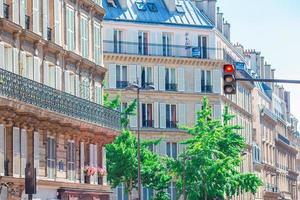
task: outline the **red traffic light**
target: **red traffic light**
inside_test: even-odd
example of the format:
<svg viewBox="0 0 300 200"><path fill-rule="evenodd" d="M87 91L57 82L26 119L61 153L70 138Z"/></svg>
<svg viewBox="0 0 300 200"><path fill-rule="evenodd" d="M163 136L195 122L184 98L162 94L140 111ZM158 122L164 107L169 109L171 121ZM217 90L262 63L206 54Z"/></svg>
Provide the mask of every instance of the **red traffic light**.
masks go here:
<svg viewBox="0 0 300 200"><path fill-rule="evenodd" d="M225 66L224 64L224 72L229 73L233 73L235 70L234 66L230 64L226 64Z"/></svg>

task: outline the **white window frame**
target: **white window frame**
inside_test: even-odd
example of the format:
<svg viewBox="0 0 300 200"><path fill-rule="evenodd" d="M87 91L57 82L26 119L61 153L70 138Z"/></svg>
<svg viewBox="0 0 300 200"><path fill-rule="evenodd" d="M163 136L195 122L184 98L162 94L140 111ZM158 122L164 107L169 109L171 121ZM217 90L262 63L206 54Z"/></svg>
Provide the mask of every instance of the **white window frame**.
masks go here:
<svg viewBox="0 0 300 200"><path fill-rule="evenodd" d="M178 157L178 152L179 154L178 149L178 143L176 142L166 142L166 155L175 159L179 158ZM176 147L176 152L173 151L173 145L177 146ZM170 152L170 155L168 155L168 151Z"/></svg>
<svg viewBox="0 0 300 200"><path fill-rule="evenodd" d="M164 32L162 34L162 50L163 52L162 51L163 56L172 56L172 33ZM165 41L165 45L164 42L164 38L166 38Z"/></svg>
<svg viewBox="0 0 300 200"><path fill-rule="evenodd" d="M117 53L121 53L122 51L122 46L123 46L122 44L123 40L122 42L123 31L118 29L114 29L113 32L113 44L114 52Z"/></svg>
<svg viewBox="0 0 300 200"><path fill-rule="evenodd" d="M209 49L208 47L209 41L209 37L206 35L198 35L198 44L197 44L200 49L201 54L201 58L205 58L205 59L209 58L209 54L208 49ZM203 38L206 38L206 56L204 56L203 42Z"/></svg>
<svg viewBox="0 0 300 200"><path fill-rule="evenodd" d="M212 70L207 70L201 69L201 75L200 79L201 83L201 92L206 92L205 86L211 86L211 92L213 92L213 88L212 90L213 84L212 86L213 82L212 78L213 78L212 74L213 74ZM208 76L209 73L210 75L210 79L208 79L209 74ZM203 74L204 72L204 76L203 78Z"/></svg>
<svg viewBox="0 0 300 200"><path fill-rule="evenodd" d="M67 6L66 11L66 20L67 38L66 42L67 48L70 52L71 51L75 50L75 11L73 7Z"/></svg>
<svg viewBox="0 0 300 200"><path fill-rule="evenodd" d="M148 105L151 105L151 109L152 119L149 120L152 120L152 122L154 117L153 114L153 109L154 105L151 103L142 103L141 106L141 112L142 124L143 126L143 121L147 121L149 118L148 113ZM144 104L145 106L145 119L143 119L143 110L142 108ZM149 127L149 125L147 126L148 125L144 126L142 127ZM154 126L154 122L152 124L152 126Z"/></svg>
<svg viewBox="0 0 300 200"><path fill-rule="evenodd" d="M176 200L176 186L175 182L171 181L168 188L168 191L167 191L170 196L170 200Z"/></svg>
<svg viewBox="0 0 300 200"><path fill-rule="evenodd" d="M119 200L128 200L128 195L126 191L125 192L125 188L123 184L121 184L117 186L116 189L116 197L117 195L116 199ZM119 190L121 190L121 198L119 195Z"/></svg>
<svg viewBox="0 0 300 200"><path fill-rule="evenodd" d="M126 65L116 65L116 86L118 81L120 81L123 82L124 80L124 82L128 81L128 66ZM119 75L120 79L118 80L117 77L117 73L120 72ZM122 76L125 74L123 73L126 73L126 77ZM117 69L119 68L120 70Z"/></svg>
<svg viewBox="0 0 300 200"><path fill-rule="evenodd" d="M80 30L81 38L80 36L81 48L81 53L83 57L88 58L89 58L89 21L86 15L81 14L80 19Z"/></svg>
<svg viewBox="0 0 300 200"><path fill-rule="evenodd" d="M46 167L47 165L47 178L53 180L55 179L56 163L56 142L54 137L47 137L47 145L46 150L47 162ZM52 165L54 167L48 167Z"/></svg>
<svg viewBox="0 0 300 200"><path fill-rule="evenodd" d="M144 79L145 84L149 83L153 84L153 71L152 67L142 66L141 69L141 73L145 72L145 81ZM141 75L141 84L143 80L142 79L142 74Z"/></svg>
<svg viewBox="0 0 300 200"><path fill-rule="evenodd" d="M68 140L67 158L67 170L68 180L73 181L77 180L76 179L76 146L74 140Z"/></svg>
<svg viewBox="0 0 300 200"><path fill-rule="evenodd" d="M101 83L97 82L95 82L95 102L98 104L102 104L102 87Z"/></svg>
<svg viewBox="0 0 300 200"><path fill-rule="evenodd" d="M143 55L148 55L149 51L149 36L150 36L149 32L145 31L139 31L138 34L138 54ZM145 35L147 40L145 44L145 37ZM139 38L141 37L141 44ZM147 51L144 50L147 49ZM140 49L141 47L141 51Z"/></svg>
<svg viewBox="0 0 300 200"><path fill-rule="evenodd" d="M101 65L102 63L102 59L101 44L102 46L101 42L102 38L101 31L101 25L99 23L95 22L94 23L94 59L96 64Z"/></svg>

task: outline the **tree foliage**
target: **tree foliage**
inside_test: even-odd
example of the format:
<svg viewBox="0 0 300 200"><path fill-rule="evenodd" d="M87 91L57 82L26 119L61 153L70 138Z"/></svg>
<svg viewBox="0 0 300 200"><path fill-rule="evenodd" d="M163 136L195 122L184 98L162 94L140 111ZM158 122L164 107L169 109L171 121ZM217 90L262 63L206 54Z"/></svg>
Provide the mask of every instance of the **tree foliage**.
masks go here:
<svg viewBox="0 0 300 200"><path fill-rule="evenodd" d="M242 161L242 153L244 152L246 144L244 138L236 132L242 128L237 125L231 125L230 122L235 116L229 114L227 106L224 111L223 120L215 120L211 119L212 111L206 98L203 100L203 109L197 113L198 119L194 127L186 127L185 129L191 136L191 138L184 142L187 146L186 150L181 154L178 160L173 162L173 169L176 177L179 194L184 196L184 199L192 200L199 199L209 200L212 199L224 199L240 193L247 192L255 193L262 183L260 179L253 174L249 173L242 173L238 171Z"/></svg>

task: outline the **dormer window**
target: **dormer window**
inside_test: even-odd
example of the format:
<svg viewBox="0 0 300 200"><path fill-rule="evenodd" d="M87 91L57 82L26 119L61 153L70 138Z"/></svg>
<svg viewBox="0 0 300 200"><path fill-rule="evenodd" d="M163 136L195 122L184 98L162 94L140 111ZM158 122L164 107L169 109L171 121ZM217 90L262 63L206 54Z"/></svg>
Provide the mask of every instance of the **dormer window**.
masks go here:
<svg viewBox="0 0 300 200"><path fill-rule="evenodd" d="M117 7L114 1L115 0L107 0L108 5L109 7L113 7L116 8Z"/></svg>
<svg viewBox="0 0 300 200"><path fill-rule="evenodd" d="M145 11L146 11L146 4L144 2L140 1L137 1L135 2L138 9L138 10Z"/></svg>
<svg viewBox="0 0 300 200"><path fill-rule="evenodd" d="M176 5L176 11L179 13L185 13L185 12L182 5Z"/></svg>
<svg viewBox="0 0 300 200"><path fill-rule="evenodd" d="M147 5L148 9L152 12L157 12L158 11L156 6L155 3L147 3Z"/></svg>

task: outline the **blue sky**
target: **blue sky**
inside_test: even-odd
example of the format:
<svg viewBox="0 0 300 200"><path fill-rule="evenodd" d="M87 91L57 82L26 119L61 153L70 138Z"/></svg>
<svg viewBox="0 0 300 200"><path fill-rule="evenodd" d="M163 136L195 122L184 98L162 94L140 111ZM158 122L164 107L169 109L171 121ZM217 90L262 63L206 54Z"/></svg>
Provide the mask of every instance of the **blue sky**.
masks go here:
<svg viewBox="0 0 300 200"><path fill-rule="evenodd" d="M300 80L300 6L300 0L227 0L218 0L217 5L220 6L220 9L224 14L225 19L231 24L231 39L233 43L240 42L246 49L255 49L261 52L267 62L273 65L271 66L276 69L275 74L276 78L296 79ZM291 92L291 106L293 114L300 120L300 85L285 84L284 87Z"/></svg>

